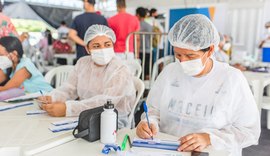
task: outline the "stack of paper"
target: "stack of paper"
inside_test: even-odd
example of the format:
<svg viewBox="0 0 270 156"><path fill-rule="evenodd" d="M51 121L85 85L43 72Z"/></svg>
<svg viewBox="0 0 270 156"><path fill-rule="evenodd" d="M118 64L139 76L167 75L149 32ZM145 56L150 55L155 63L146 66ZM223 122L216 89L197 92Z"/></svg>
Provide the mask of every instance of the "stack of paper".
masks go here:
<svg viewBox="0 0 270 156"><path fill-rule="evenodd" d="M33 115L46 114L47 112L43 110L29 110L31 111L27 111L26 114L29 115Z"/></svg>
<svg viewBox="0 0 270 156"><path fill-rule="evenodd" d="M13 109L20 107L31 105L33 105L33 103L31 102L20 102L22 103L10 104L2 106L0 106L0 111L3 111Z"/></svg>
<svg viewBox="0 0 270 156"><path fill-rule="evenodd" d="M78 119L66 119L66 120L54 122L51 124L54 125L49 128L52 132L57 132L71 130L75 128L78 124Z"/></svg>
<svg viewBox="0 0 270 156"><path fill-rule="evenodd" d="M78 123L78 119L68 119L64 120L51 123L55 126L58 126L70 124L74 123Z"/></svg>
<svg viewBox="0 0 270 156"><path fill-rule="evenodd" d="M20 96L18 97L5 100L5 102L10 102L14 103L19 102L28 101L38 98L40 96L42 96L40 92L36 92L38 93L34 93L23 95L25 96Z"/></svg>
<svg viewBox="0 0 270 156"><path fill-rule="evenodd" d="M182 156L182 154L180 153L171 153L164 151L160 152L162 151L138 151L133 150L129 151L125 151L117 152L117 154L115 155L120 156Z"/></svg>

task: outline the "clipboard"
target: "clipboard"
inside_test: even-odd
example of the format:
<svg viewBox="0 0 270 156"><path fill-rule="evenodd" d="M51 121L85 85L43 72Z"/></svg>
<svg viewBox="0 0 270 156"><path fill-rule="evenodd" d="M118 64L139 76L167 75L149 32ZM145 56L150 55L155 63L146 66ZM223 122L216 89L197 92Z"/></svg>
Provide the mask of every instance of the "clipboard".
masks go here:
<svg viewBox="0 0 270 156"><path fill-rule="evenodd" d="M165 140L155 139L154 140L150 139L144 139L134 138L133 143L132 141L132 146L136 147L151 148L166 150L170 150L177 151L178 147L180 146L180 142L178 141Z"/></svg>

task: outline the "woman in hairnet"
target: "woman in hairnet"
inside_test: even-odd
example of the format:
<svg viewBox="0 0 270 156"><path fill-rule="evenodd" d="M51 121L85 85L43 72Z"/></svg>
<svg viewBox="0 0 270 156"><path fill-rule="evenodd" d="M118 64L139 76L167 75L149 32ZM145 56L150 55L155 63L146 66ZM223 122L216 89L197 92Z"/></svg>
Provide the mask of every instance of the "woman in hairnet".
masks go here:
<svg viewBox="0 0 270 156"><path fill-rule="evenodd" d="M180 137L181 144L178 149L180 151L201 151L210 145L218 150L225 150L229 151L231 156L240 156L243 148L257 143L260 133L260 123L258 109L248 84L242 73L238 70L232 67L227 64L216 61L211 58L215 48L219 42L219 35L214 25L206 16L198 14L185 16L181 19L173 26L169 32L169 42L173 45L176 59L176 62L169 65L164 69L157 79L150 92L147 101L149 106L150 128L148 126L146 121L142 120L137 127L137 135L142 138L149 138L157 133L158 131Z"/></svg>
<svg viewBox="0 0 270 156"><path fill-rule="evenodd" d="M108 99L112 101L119 113L119 127L125 127L128 123L128 117L134 104L136 95L135 87L133 83L133 77L128 68L119 60L115 56L113 46L116 40L115 34L109 27L101 25L94 25L89 27L85 35L84 40L86 45L86 49L91 56L86 56L80 59L75 66L75 68L70 75L67 82L63 85L49 93L50 96L40 97L43 102L48 104L43 104L42 108L47 111L49 115L58 117L65 116L79 116L80 112L85 110L104 105Z"/></svg>

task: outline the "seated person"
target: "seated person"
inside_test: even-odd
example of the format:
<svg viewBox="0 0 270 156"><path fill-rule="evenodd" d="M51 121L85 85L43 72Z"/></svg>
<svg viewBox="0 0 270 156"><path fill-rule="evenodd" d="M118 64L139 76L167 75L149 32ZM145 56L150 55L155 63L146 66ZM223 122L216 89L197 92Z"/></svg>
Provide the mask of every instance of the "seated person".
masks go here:
<svg viewBox="0 0 270 156"><path fill-rule="evenodd" d="M12 63L12 67L8 68L9 69L0 70L0 84L6 81L8 81L2 86L0 86L0 91L4 91L13 88L24 88L25 92L32 93L38 92L40 91L49 92L53 89L52 88L45 80L43 76L31 61L29 58L22 58L24 52L22 46L22 45L19 39L15 37L4 37L0 38L0 56L8 57L8 58Z"/></svg>
<svg viewBox="0 0 270 156"><path fill-rule="evenodd" d="M87 46L86 49L91 56L86 56L80 59L75 66L75 69L73 70L65 84L49 93L49 96L41 97L39 99L48 104L43 104L42 107L49 115L57 117L66 116L78 116L82 111L104 105L106 101L110 99L119 113L119 128L127 126L128 122L128 117L135 102L136 93L134 85L132 81L133 77L128 68L128 67L123 64L122 61L116 58L113 48L116 38L114 32L109 27L101 25L94 25L89 27L84 37L84 41Z"/></svg>
<svg viewBox="0 0 270 156"><path fill-rule="evenodd" d="M226 53L225 51L227 51L223 49L225 45L226 45L224 36L220 33L219 32L220 40L219 45L216 47L213 55L216 60L222 62L229 63L229 57Z"/></svg>
<svg viewBox="0 0 270 156"><path fill-rule="evenodd" d="M157 133L157 131L180 137L181 144L178 151L199 151L203 150L210 145L217 150L225 150L229 152L231 156L242 156L242 149L251 145L257 144L260 134L260 119L258 109L251 91L247 82L241 71L234 68L225 63L216 61L211 58L215 48L219 43L219 35L214 25L206 16L199 14L188 15L179 20L169 31L168 38L174 49L176 62L166 66L155 82L149 93L147 101L149 105L149 109L150 129L146 121L142 120L137 127L137 135L142 138L149 138Z"/></svg>
<svg viewBox="0 0 270 156"><path fill-rule="evenodd" d="M0 56L0 86L2 86L6 84L6 83L9 79L4 72L5 70L5 73L7 69L12 67L13 64L11 60L6 56Z"/></svg>

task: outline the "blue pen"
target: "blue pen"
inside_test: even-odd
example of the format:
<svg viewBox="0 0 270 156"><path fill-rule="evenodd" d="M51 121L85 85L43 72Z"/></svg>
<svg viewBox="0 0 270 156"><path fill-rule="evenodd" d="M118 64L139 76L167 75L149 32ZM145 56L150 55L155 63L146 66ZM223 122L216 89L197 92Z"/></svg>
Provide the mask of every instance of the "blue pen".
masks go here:
<svg viewBox="0 0 270 156"><path fill-rule="evenodd" d="M40 90L41 95L44 96L42 91Z"/></svg>
<svg viewBox="0 0 270 156"><path fill-rule="evenodd" d="M47 101L40 101L41 103L46 104L49 102ZM43 98L44 96L44 95L41 89L40 92L42 96ZM39 101L38 99L37 101Z"/></svg>
<svg viewBox="0 0 270 156"><path fill-rule="evenodd" d="M148 110L145 100L143 103L144 112L145 112L148 125L149 129L151 130L150 124L148 116ZM153 140L153 136L151 136L152 141Z"/></svg>

